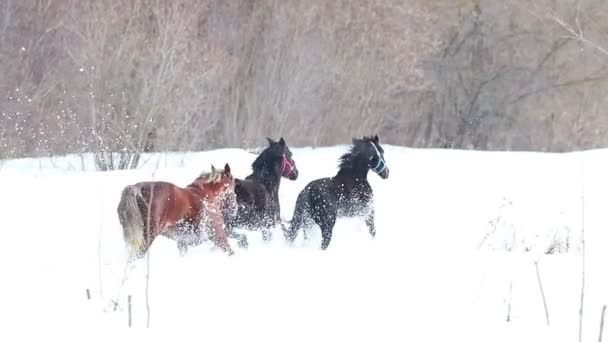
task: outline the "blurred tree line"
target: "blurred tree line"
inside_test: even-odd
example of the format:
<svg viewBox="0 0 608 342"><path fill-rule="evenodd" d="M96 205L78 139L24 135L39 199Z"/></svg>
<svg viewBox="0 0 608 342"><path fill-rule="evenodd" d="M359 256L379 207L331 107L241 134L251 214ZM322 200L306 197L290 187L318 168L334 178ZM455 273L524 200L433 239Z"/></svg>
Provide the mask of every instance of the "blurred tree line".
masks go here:
<svg viewBox="0 0 608 342"><path fill-rule="evenodd" d="M0 9L0 157L7 158L96 151L101 164L111 151L122 155L118 163L107 168L123 168L135 165L140 151L176 151L248 146L262 142L265 136L283 137L293 146L349 143L350 137L377 132L385 143L423 147L501 150L569 151L607 146L608 115L603 114L608 82L608 4L600 0L452 0L332 0L201 0L1 0Z"/></svg>

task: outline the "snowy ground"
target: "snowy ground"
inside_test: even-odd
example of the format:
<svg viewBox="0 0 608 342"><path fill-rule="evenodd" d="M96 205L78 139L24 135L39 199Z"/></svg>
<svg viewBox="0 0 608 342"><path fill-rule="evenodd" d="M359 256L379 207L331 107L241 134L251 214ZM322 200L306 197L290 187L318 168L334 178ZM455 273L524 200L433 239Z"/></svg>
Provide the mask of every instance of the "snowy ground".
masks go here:
<svg viewBox="0 0 608 342"><path fill-rule="evenodd" d="M160 237L151 248L150 289L151 326L210 340L355 340L578 341L578 311L581 283L580 229L584 221L587 246L584 339L597 342L601 307L608 302L608 279L605 263L608 258L608 222L607 199L608 150L565 154L423 150L386 146L386 160L391 172L387 181L370 172L369 178L374 190L378 234L371 241L361 220L339 220L329 250L319 251L320 233L316 231L311 242L288 248L277 231L274 242L265 245L258 234L250 234L251 247L229 258L207 244L190 250L188 255L180 258L174 242ZM4 233L0 243L3 279L0 283L0 318L3 326L34 333L51 329L108 331L127 327L127 310L112 312L103 310L116 291L123 267L124 247L115 209L123 186L142 180L166 180L184 186L203 170L229 162L239 178L248 175L254 155L236 148L197 153L145 156L145 166L136 171L94 172L89 159L76 156L48 159L4 161L0 167L0 203ZM301 175L297 181L282 180L280 191L283 219L290 219L298 192L312 179L335 174L337 159L348 146L325 148L292 148ZM127 294L133 297L133 327L145 327L145 259L137 266L122 290L121 305L125 308ZM537 260L546 297L551 324L547 325L535 269ZM543 252L552 247L562 253L547 256ZM89 288L92 300L85 298Z"/></svg>

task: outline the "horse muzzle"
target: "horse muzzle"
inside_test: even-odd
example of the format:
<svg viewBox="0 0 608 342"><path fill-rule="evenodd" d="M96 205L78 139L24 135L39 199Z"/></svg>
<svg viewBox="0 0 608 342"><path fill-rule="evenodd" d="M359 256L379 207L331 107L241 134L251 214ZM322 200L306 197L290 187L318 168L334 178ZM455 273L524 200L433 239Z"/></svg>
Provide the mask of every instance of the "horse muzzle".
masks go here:
<svg viewBox="0 0 608 342"><path fill-rule="evenodd" d="M293 181L297 180L299 174L298 170L294 168L287 177L288 179Z"/></svg>
<svg viewBox="0 0 608 342"><path fill-rule="evenodd" d="M389 176L389 170L387 167L381 172L377 174L383 179L387 179Z"/></svg>
<svg viewBox="0 0 608 342"><path fill-rule="evenodd" d="M298 176L298 172L299 173L293 160L291 161L287 159L285 155L283 155L281 169L281 175L286 178L290 180L296 180Z"/></svg>

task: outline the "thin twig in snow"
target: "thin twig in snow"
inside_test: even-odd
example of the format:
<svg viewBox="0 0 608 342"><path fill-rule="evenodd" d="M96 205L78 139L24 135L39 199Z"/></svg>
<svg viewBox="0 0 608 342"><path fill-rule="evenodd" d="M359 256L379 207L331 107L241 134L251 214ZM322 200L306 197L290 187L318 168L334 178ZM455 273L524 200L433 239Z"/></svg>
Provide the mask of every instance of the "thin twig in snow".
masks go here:
<svg viewBox="0 0 608 342"><path fill-rule="evenodd" d="M103 298L103 285L102 264L103 266L102 259L102 247L103 225L103 219L104 215L102 214L99 225L98 236L97 252L98 262L98 280L99 292L100 298ZM104 205L103 196L101 196L101 213L105 212L104 211Z"/></svg>
<svg viewBox="0 0 608 342"><path fill-rule="evenodd" d="M545 316L548 327L550 325L549 314L548 308L545 295L544 292L541 279L538 265L538 261L533 262L535 265L537 278L542 298L545 312Z"/></svg>
<svg viewBox="0 0 608 342"><path fill-rule="evenodd" d="M601 315L600 326L599 337L598 341L601 342L602 342L603 331L605 314L606 310L606 305L603 305Z"/></svg>
<svg viewBox="0 0 608 342"><path fill-rule="evenodd" d="M145 290L146 306L147 317L146 321L146 325L149 329L150 325L150 315L149 290L149 286L150 264L150 249L148 248L146 259L147 270L146 273L146 286ZM153 200L154 190L154 186L153 184L150 193L150 199L148 204L147 227L147 238L146 245L149 246L151 233L150 231L151 227L150 225L151 219L151 204Z"/></svg>
<svg viewBox="0 0 608 342"><path fill-rule="evenodd" d="M128 327L131 327L132 325L132 306L131 295L128 295Z"/></svg>
<svg viewBox="0 0 608 342"><path fill-rule="evenodd" d="M511 311L512 293L512 281L510 282L509 291L508 308L506 320L508 322L512 321L511 320Z"/></svg>

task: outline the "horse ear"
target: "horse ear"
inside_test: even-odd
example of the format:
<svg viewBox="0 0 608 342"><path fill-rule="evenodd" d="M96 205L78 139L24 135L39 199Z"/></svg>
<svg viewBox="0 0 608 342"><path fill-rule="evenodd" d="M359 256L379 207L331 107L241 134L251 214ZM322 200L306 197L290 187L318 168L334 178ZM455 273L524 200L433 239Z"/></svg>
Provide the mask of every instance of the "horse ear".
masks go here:
<svg viewBox="0 0 608 342"><path fill-rule="evenodd" d="M379 143L379 139L377 134L376 134L373 139L375 143Z"/></svg>
<svg viewBox="0 0 608 342"><path fill-rule="evenodd" d="M227 163L226 162L224 169L224 173L228 176L229 176L231 171L230 168L229 164Z"/></svg>
<svg viewBox="0 0 608 342"><path fill-rule="evenodd" d="M268 137L265 138L268 140L269 145L270 145L277 143L272 139Z"/></svg>
<svg viewBox="0 0 608 342"><path fill-rule="evenodd" d="M282 136L280 140L279 138L279 144L281 144L281 146L285 146L285 138L284 140Z"/></svg>
<svg viewBox="0 0 608 342"><path fill-rule="evenodd" d="M216 170L213 164L211 164L211 170L213 173L217 171Z"/></svg>

